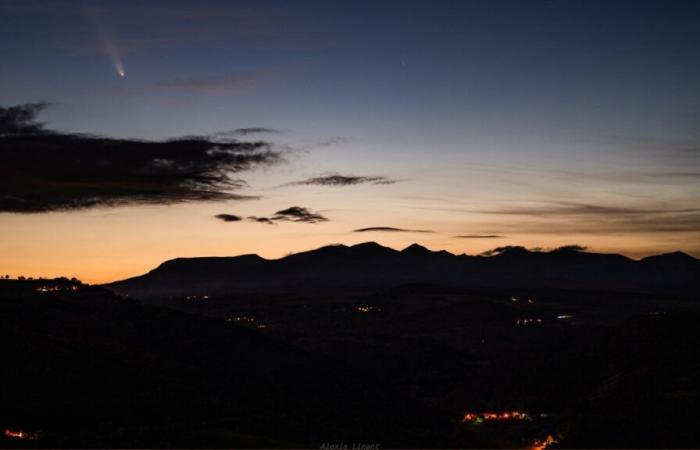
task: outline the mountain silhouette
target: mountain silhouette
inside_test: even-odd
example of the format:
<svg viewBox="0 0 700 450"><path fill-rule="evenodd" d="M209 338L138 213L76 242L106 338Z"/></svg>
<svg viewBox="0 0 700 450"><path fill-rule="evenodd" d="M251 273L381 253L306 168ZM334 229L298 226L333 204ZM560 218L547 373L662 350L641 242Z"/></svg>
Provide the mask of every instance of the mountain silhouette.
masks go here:
<svg viewBox="0 0 700 450"><path fill-rule="evenodd" d="M247 292L265 292L346 291L396 287L403 284L430 283L466 288L548 288L598 290L643 293L659 293L695 297L700 293L700 260L681 252L659 255L636 260L617 254L592 253L568 248L546 252L528 250L522 247L505 247L493 256L456 255L445 251L432 251L416 243L400 251L371 242L351 246L333 245L272 260L256 256L179 258L167 261L146 274L104 285L117 293L136 297Z"/></svg>

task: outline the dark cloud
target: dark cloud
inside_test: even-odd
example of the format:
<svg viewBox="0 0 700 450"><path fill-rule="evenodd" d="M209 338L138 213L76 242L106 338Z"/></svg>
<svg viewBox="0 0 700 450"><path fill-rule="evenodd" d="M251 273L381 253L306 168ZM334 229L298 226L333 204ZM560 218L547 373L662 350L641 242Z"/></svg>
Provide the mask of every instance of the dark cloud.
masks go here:
<svg viewBox="0 0 700 450"><path fill-rule="evenodd" d="M384 185L393 184L397 181L381 176L365 176L343 175L336 173L315 177L289 184L294 185L309 185L332 186L345 186L363 184L367 184Z"/></svg>
<svg viewBox="0 0 700 450"><path fill-rule="evenodd" d="M316 223L328 221L329 219L318 213L312 211L307 208L296 206L295 206L278 211L269 217L249 216L246 220L271 225L275 225L277 222L286 221L308 223L314 224Z"/></svg>
<svg viewBox="0 0 700 450"><path fill-rule="evenodd" d="M566 245L550 249L546 249L539 247L526 248L522 246L508 245L494 248L481 253L481 256L494 256L509 252L547 252L545 251L554 252L585 252L588 247L576 244Z"/></svg>
<svg viewBox="0 0 700 450"><path fill-rule="evenodd" d="M495 239L504 238L507 236L497 235L457 235L459 236L454 236L454 238L467 239Z"/></svg>
<svg viewBox="0 0 700 450"><path fill-rule="evenodd" d="M225 222L237 222L243 220L240 216L235 215L231 214L218 214L214 216L214 217Z"/></svg>
<svg viewBox="0 0 700 450"><path fill-rule="evenodd" d="M31 104L24 104L6 108L0 106L0 136L11 135L29 135L43 133L43 128L44 124L36 120L37 115L50 104L46 103L33 103Z"/></svg>
<svg viewBox="0 0 700 450"><path fill-rule="evenodd" d="M559 252L585 252L588 248L589 247L576 244L572 244L570 245L566 245L558 247L552 250L552 251Z"/></svg>
<svg viewBox="0 0 700 450"><path fill-rule="evenodd" d="M248 136L256 134L272 134L281 133L282 131L276 129L261 127L249 127L247 128L240 128L232 130L224 131L209 134L202 136L209 138L213 140L218 140L235 139L239 138L243 136Z"/></svg>
<svg viewBox="0 0 700 450"><path fill-rule="evenodd" d="M168 204L190 201L209 201L251 198L235 193L245 183L231 176L258 166L274 164L280 160L280 154L263 141L245 142L232 139L214 140L203 136L162 141L146 141L131 139L117 139L91 135L64 133L45 129L35 118L47 104L32 104L0 109L0 212L32 213L83 209L97 207L136 204Z"/></svg>
<svg viewBox="0 0 700 450"><path fill-rule="evenodd" d="M422 230L406 229L391 227L387 227L382 226L378 227L371 227L356 229L352 232L399 232L420 233L432 233L432 230Z"/></svg>
<svg viewBox="0 0 700 450"><path fill-rule="evenodd" d="M267 224L270 225L275 225L274 221L267 217L263 217L249 216L247 219L254 222Z"/></svg>
<svg viewBox="0 0 700 450"><path fill-rule="evenodd" d="M283 210L277 211L271 220L276 221L287 221L311 223L317 223L327 221L329 220L320 214L313 212L306 208L297 206L294 206Z"/></svg>
<svg viewBox="0 0 700 450"><path fill-rule="evenodd" d="M482 252L480 256L495 256L504 253L514 251L519 251L523 252L528 250L522 246L517 246L509 245L507 246L502 246Z"/></svg>

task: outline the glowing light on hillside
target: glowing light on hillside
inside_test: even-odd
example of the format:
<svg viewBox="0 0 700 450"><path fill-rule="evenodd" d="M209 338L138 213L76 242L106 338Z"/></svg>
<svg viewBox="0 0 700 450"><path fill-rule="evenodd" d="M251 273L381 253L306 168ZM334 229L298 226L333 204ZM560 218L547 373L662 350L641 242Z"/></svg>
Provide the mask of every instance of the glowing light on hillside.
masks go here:
<svg viewBox="0 0 700 450"><path fill-rule="evenodd" d="M485 412L479 413L469 412L465 414L462 420L463 423L469 423L478 424L487 421L509 421L532 420L531 416L525 412L517 411L506 411L504 412Z"/></svg>
<svg viewBox="0 0 700 450"><path fill-rule="evenodd" d="M547 435L545 439L539 440L535 440L531 448L533 450L543 450L552 445L558 442L551 434Z"/></svg>
<svg viewBox="0 0 700 450"><path fill-rule="evenodd" d="M36 292L45 293L65 291L78 291L79 289L77 285L71 285L67 286L55 285L51 286L43 285L36 288L35 289Z"/></svg>
<svg viewBox="0 0 700 450"><path fill-rule="evenodd" d="M14 430L7 428L9 429L4 429L3 436L7 438L15 439L20 440L36 440L41 438L41 432L30 432L22 430Z"/></svg>

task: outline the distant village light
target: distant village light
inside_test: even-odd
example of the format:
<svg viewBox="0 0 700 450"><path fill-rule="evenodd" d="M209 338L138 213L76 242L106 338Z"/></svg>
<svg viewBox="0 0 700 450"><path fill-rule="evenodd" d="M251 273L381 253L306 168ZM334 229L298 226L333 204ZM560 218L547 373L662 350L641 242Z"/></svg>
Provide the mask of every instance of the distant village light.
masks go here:
<svg viewBox="0 0 700 450"><path fill-rule="evenodd" d="M489 412L477 413L469 412L465 414L462 420L463 423L467 423L478 424L484 421L493 421L532 420L531 416L529 414L519 411L506 411L504 412Z"/></svg>
<svg viewBox="0 0 700 450"><path fill-rule="evenodd" d="M4 429L3 436L8 438L20 440L36 440L41 438L42 434L41 432L30 432L22 430L15 430L7 428L8 429Z"/></svg>
<svg viewBox="0 0 700 450"><path fill-rule="evenodd" d="M559 315L558 314L557 319L562 320L573 318L573 315L563 314L565 315Z"/></svg>

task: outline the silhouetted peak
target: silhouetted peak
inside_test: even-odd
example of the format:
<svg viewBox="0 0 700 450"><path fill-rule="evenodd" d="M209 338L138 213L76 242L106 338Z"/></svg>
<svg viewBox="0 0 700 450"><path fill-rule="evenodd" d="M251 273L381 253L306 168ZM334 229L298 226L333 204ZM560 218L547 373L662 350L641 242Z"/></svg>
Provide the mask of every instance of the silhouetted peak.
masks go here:
<svg viewBox="0 0 700 450"><path fill-rule="evenodd" d="M310 250L306 252L301 252L308 254L333 254L345 252L350 248L346 245L340 244L333 244L331 245L324 246L314 250Z"/></svg>
<svg viewBox="0 0 700 450"><path fill-rule="evenodd" d="M342 244L331 244L315 249L295 253L291 253L282 258L284 260L294 261L332 258L342 257L348 253L349 247Z"/></svg>
<svg viewBox="0 0 700 450"><path fill-rule="evenodd" d="M668 258L687 260L698 261L698 259L681 251L675 251L675 252L664 254L659 256L670 257Z"/></svg>
<svg viewBox="0 0 700 450"><path fill-rule="evenodd" d="M231 263L238 264L249 264L256 263L260 261L265 261L265 259L256 254L245 254L243 255L228 257L180 257L165 261L156 268L151 271L152 272L167 270L178 269L186 270L192 268L197 267L201 268L206 267L217 267L221 264L227 264Z"/></svg>
<svg viewBox="0 0 700 450"><path fill-rule="evenodd" d="M194 258L179 257L173 259L167 260L163 262L151 271L158 271L158 270L171 268L186 264L193 260Z"/></svg>
<svg viewBox="0 0 700 450"><path fill-rule="evenodd" d="M698 259L681 251L676 251L674 252L657 255L647 257L642 259L643 262L656 262L679 263L700 263Z"/></svg>
<svg viewBox="0 0 700 450"><path fill-rule="evenodd" d="M429 249L416 243L414 243L402 250L401 252L405 254L429 254L433 252L429 250Z"/></svg>
<svg viewBox="0 0 700 450"><path fill-rule="evenodd" d="M331 244L319 248L316 250L329 250L344 249L349 248L349 247L343 244Z"/></svg>
<svg viewBox="0 0 700 450"><path fill-rule="evenodd" d="M365 252L390 252L392 253L396 251L388 247L383 246L375 242L371 241L370 242L366 242L354 245L350 248L353 250L357 251L357 250Z"/></svg>

